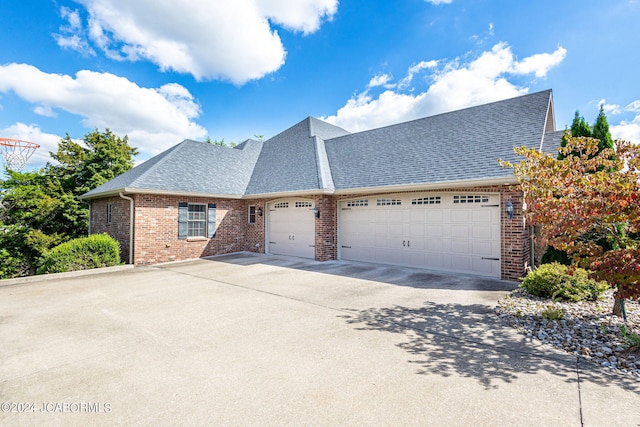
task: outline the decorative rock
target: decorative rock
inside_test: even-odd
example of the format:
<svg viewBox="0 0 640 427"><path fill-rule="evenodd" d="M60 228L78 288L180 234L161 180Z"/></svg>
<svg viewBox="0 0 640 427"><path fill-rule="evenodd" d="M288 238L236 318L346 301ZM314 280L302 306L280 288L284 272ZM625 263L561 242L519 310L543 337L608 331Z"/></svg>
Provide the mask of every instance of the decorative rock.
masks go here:
<svg viewBox="0 0 640 427"><path fill-rule="evenodd" d="M517 289L499 302L495 311L499 318L531 339L535 339L554 346L570 354L580 355L586 360L591 360L604 368L615 369L640 378L640 356L625 351L630 344L620 331L620 326L624 324L622 319L612 315L613 299L613 291L606 291L602 300L591 302L553 302L530 295L523 289ZM627 300L625 306L627 313L626 329L631 333L640 333L640 302ZM542 318L541 312L551 305L564 311L565 315L561 321L553 321Z"/></svg>

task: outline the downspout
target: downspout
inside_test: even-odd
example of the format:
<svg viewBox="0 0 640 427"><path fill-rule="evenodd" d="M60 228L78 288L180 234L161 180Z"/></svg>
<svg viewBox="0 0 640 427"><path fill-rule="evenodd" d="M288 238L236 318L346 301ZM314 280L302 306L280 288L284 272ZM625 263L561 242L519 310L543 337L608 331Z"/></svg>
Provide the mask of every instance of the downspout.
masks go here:
<svg viewBox="0 0 640 427"><path fill-rule="evenodd" d="M133 264L133 244L134 222L134 199L130 197L126 196L121 192L119 192L119 195L122 199L129 200L130 204L130 216L129 239L129 264Z"/></svg>
<svg viewBox="0 0 640 427"><path fill-rule="evenodd" d="M92 205L91 203L81 199L78 199L80 202L87 205L89 210L88 219L88 228L87 235L90 235L91 233L91 209Z"/></svg>

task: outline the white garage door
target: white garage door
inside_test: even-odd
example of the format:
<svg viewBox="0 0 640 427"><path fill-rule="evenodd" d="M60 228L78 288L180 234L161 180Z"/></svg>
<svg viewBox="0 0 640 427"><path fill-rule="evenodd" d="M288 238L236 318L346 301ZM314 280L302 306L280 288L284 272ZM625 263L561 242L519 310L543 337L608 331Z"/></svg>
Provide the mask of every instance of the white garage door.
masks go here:
<svg viewBox="0 0 640 427"><path fill-rule="evenodd" d="M269 213L268 227L268 252L272 254L276 254L310 258L315 258L315 218L313 210L315 201L295 198L295 199L279 200L268 204Z"/></svg>
<svg viewBox="0 0 640 427"><path fill-rule="evenodd" d="M475 274L500 278L500 211L498 194L476 194L458 193L435 194L431 193L393 196L373 196L340 202L340 247L342 259L364 261Z"/></svg>

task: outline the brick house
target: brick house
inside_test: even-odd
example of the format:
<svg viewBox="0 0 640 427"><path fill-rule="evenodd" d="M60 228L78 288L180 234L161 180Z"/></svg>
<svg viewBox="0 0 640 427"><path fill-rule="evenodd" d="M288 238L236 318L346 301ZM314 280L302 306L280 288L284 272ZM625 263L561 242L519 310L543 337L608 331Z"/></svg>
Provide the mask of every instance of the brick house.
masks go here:
<svg viewBox="0 0 640 427"><path fill-rule="evenodd" d="M511 171L500 166L497 159L517 161L513 148L524 145L552 153L558 147L563 132L556 132L551 89L519 97L354 134L315 118L308 118L264 142L248 140L233 148L186 140L80 197L90 202L90 232L106 232L120 242L124 261L139 266L244 251L295 256L325 261L339 259L374 262L518 280L531 260L530 228L522 216L522 194Z"/></svg>

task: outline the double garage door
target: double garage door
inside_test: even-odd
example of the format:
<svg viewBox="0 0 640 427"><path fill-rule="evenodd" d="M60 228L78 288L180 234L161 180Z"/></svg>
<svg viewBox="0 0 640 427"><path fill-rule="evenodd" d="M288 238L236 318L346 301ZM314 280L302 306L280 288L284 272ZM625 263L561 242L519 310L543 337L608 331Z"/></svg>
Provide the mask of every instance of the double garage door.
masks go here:
<svg viewBox="0 0 640 427"><path fill-rule="evenodd" d="M499 194L480 194L454 193L436 194L430 193L409 195L364 197L341 202L339 211L340 249L340 259L363 261L475 274L500 278L500 219Z"/></svg>
<svg viewBox="0 0 640 427"><path fill-rule="evenodd" d="M475 274L500 278L500 211L498 194L448 193L437 194L426 193L361 197L356 199L344 200L339 203L338 224L339 258L344 259ZM314 204L312 200L295 198L268 203L268 253L315 258L315 218L313 212Z"/></svg>

